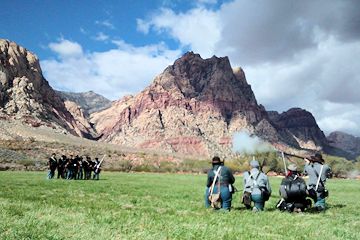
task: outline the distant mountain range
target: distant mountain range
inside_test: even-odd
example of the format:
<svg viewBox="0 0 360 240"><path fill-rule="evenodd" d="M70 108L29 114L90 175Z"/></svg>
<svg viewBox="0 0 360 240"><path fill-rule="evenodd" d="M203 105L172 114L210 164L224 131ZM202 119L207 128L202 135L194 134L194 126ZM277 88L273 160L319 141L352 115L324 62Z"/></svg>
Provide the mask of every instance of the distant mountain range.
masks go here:
<svg viewBox="0 0 360 240"><path fill-rule="evenodd" d="M350 154L350 158L355 158L360 155L360 137L356 137L352 135L343 132L337 131L330 133L328 137L327 138L329 142L330 145L338 149L341 149Z"/></svg>
<svg viewBox="0 0 360 240"><path fill-rule="evenodd" d="M72 92L56 91L61 98L65 101L66 100L74 102L83 109L84 113L88 116L92 113L100 111L110 107L111 105L111 101L103 96L96 93L92 91L76 93Z"/></svg>
<svg viewBox="0 0 360 240"><path fill-rule="evenodd" d="M54 91L43 77L37 57L26 49L9 40L0 40L0 120L22 119L24 123L35 126L43 125L62 129L74 135L141 149L151 149L163 152L174 152L189 155L208 156L216 154L227 156L232 156L232 134L244 130L265 140L278 149L290 152L311 152L321 150L328 153L351 157L360 154L360 145L352 142L360 140L351 136L338 133L330 134L328 141L312 114L304 109L294 108L280 114L276 112L267 112L263 106L257 103L254 93L246 80L244 71L240 68L232 68L227 57L203 59L197 54L189 52L177 60L154 79L153 83L135 96L128 96L113 102L94 92L76 93Z"/></svg>

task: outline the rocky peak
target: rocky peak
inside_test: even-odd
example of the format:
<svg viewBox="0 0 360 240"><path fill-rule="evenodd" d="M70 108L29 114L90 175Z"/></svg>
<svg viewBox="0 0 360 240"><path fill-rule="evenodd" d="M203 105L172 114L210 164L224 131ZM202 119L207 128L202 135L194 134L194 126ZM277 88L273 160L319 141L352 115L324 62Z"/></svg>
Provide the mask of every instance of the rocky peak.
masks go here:
<svg viewBox="0 0 360 240"><path fill-rule="evenodd" d="M0 108L3 113L16 118L32 118L37 119L47 124L55 125L77 135L81 136L88 131L83 126L78 124L66 107L63 101L49 85L45 78L43 77L38 58L33 53L11 41L0 38Z"/></svg>
<svg viewBox="0 0 360 240"><path fill-rule="evenodd" d="M280 114L274 111L268 112L269 119L286 141L292 143L291 145L299 145L299 147L307 149L318 149L322 147L327 145L327 141L325 136L317 124L315 119L313 115L309 112L303 109L299 108L292 108L287 111Z"/></svg>
<svg viewBox="0 0 360 240"><path fill-rule="evenodd" d="M250 85L247 84L245 75L241 68L236 68L233 72L228 57L218 57L214 56L208 59L202 59L200 55L189 52L174 62L174 64L165 69L162 75L156 78L154 83L162 85L165 90L177 90L186 98L195 98L202 101L225 102L233 102L246 101L253 105L257 105L255 97L251 89Z"/></svg>
<svg viewBox="0 0 360 240"><path fill-rule="evenodd" d="M328 137L327 138L329 142L330 145L336 148L338 148L347 152L351 154L352 155L359 156L360 154L360 137L356 137L350 134L345 133L340 131L337 131L330 133Z"/></svg>
<svg viewBox="0 0 360 240"><path fill-rule="evenodd" d="M272 111L273 112L268 112L270 117L274 123L281 128L285 128L284 127L288 128L309 127L314 127L314 126L318 127L318 126L315 119L311 113L303 109L299 108L292 108L287 111L280 114L276 112Z"/></svg>
<svg viewBox="0 0 360 240"><path fill-rule="evenodd" d="M113 103L112 107L101 112L92 114L91 119L96 127L98 133L102 135L102 140L117 143L145 148L156 148L169 151L205 155L218 153L231 154L231 137L233 132L244 130L264 136L269 133L277 135L267 138L275 141L278 137L274 127L267 121L267 114L263 107L258 105L251 87L246 81L245 74L241 68L232 69L228 57L219 58L215 56L208 59L202 59L199 54L189 52L177 60L154 79L153 83L140 93L128 100L124 99L116 104Z"/></svg>

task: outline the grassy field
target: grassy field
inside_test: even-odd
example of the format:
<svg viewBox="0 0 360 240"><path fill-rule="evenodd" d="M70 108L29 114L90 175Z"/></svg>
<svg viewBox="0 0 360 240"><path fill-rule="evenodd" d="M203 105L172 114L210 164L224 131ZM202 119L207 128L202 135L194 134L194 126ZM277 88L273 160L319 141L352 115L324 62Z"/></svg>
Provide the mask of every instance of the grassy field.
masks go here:
<svg viewBox="0 0 360 240"><path fill-rule="evenodd" d="M234 209L229 213L204 209L203 202L205 175L148 174L114 173L103 173L100 181L81 181L45 180L46 172L0 172L0 239L360 239L360 201L359 180L330 180L328 184L330 192L327 212L319 214L311 213L298 214L282 213L276 210L274 206L278 200L277 193L281 178L271 178L271 183L274 193L267 205L265 212L255 214L244 209L240 203L240 193L234 194L233 205ZM236 188L241 189L242 177L237 177Z"/></svg>

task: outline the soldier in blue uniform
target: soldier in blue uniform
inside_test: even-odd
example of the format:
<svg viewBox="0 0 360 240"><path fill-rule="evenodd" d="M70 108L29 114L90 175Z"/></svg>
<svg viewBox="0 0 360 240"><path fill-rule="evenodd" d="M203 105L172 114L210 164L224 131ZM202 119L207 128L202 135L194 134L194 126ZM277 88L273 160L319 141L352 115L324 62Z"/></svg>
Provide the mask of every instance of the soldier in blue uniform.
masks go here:
<svg viewBox="0 0 360 240"><path fill-rule="evenodd" d="M48 162L49 171L48 172L48 179L52 179L54 177L56 168L57 168L57 162L56 155L54 152L49 159Z"/></svg>
<svg viewBox="0 0 360 240"><path fill-rule="evenodd" d="M221 204L221 208L224 210L230 211L232 199L232 193L234 192L232 184L236 181L230 169L225 166L221 161L219 157L215 156L212 160L212 169L209 170L207 174L207 178L205 198L205 207L210 207L209 195L211 191L211 187L213 187L213 193L217 193L220 192ZM215 176L218 171L218 176L215 182L214 181Z"/></svg>

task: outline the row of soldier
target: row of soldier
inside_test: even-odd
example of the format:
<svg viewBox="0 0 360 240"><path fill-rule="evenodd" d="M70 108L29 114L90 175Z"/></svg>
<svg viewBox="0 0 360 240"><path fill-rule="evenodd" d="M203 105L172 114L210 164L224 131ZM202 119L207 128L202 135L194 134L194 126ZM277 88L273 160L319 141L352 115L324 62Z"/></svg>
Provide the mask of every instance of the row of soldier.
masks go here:
<svg viewBox="0 0 360 240"><path fill-rule="evenodd" d="M303 174L309 176L307 184L301 176L302 175L295 164L290 164L287 168L286 176L281 183L279 191L280 199L276 206L280 211L298 212L302 212L310 208L312 204L311 199L314 201L316 211L325 211L325 199L328 195L328 191L326 188L326 179L331 177L331 169L325 162L320 153L318 153L306 160ZM212 169L208 170L205 198L205 206L217 209L230 210L232 200L232 196L235 191L233 186L235 179L229 168L226 167L219 157L212 158ZM251 209L256 212L264 210L265 203L269 198L271 194L271 189L269 180L266 174L262 172L258 161L253 160L249 163L251 169L243 173L243 189L242 202L247 209Z"/></svg>
<svg viewBox="0 0 360 240"><path fill-rule="evenodd" d="M89 156L85 156L81 157L78 155L75 156L71 154L69 157L62 155L59 159L54 152L49 159L48 162L49 171L48 172L48 179L54 178L57 169L57 178L60 178L70 180L72 179L77 180L82 180L80 179L88 180L92 179L95 180L99 180L99 176L101 171L101 161L96 157L94 162Z"/></svg>

